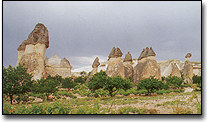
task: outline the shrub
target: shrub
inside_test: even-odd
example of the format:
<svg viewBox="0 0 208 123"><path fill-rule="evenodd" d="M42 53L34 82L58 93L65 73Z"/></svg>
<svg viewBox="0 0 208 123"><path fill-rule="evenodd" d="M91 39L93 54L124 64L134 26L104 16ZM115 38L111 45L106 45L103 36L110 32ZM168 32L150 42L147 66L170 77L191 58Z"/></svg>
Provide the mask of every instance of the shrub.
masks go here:
<svg viewBox="0 0 208 123"><path fill-rule="evenodd" d="M118 91L120 89L122 89L126 90L131 88L132 86L131 82L127 80L122 78L119 76L113 78L106 76L108 75L104 72L102 71L94 75L93 76L89 82L88 81L88 86L91 91L92 89L92 92L96 92L94 91L99 89L102 88L103 88L103 89L108 91L111 97L115 95Z"/></svg>
<svg viewBox="0 0 208 123"><path fill-rule="evenodd" d="M138 91L139 90L142 89L146 89L149 96L150 95L151 97L151 92L152 94L154 90L159 90L163 88L164 85L161 80L160 82L159 80L154 78L155 77L151 77L147 79L140 80L140 82L137 86Z"/></svg>

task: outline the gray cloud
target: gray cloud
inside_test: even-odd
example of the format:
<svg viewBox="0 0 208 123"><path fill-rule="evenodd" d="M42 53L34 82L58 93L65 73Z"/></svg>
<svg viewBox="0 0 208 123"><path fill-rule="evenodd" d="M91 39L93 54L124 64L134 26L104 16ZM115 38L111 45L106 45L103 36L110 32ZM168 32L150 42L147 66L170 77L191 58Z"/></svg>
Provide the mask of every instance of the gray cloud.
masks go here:
<svg viewBox="0 0 208 123"><path fill-rule="evenodd" d="M120 47L124 55L129 51L131 52L134 58L138 58L143 48L147 46L152 46L158 56L155 57L159 60L178 59L184 61L187 52L191 52L193 61L201 61L201 5L200 1L172 1L166 2L140 1L126 2L128 1L112 2L85 2L81 1L77 2L42 2L38 1L28 2L3 1L3 65L7 66L10 64L14 66L16 65L17 57L17 48L23 40L27 39L29 34L37 23L40 22L46 25L49 31L50 45L46 52L46 56L52 57L56 52L60 57L64 57L68 58L72 65L77 67L86 65L85 60L83 63L71 58L83 58L87 57L92 58L92 56L99 55L106 59L113 46Z"/></svg>

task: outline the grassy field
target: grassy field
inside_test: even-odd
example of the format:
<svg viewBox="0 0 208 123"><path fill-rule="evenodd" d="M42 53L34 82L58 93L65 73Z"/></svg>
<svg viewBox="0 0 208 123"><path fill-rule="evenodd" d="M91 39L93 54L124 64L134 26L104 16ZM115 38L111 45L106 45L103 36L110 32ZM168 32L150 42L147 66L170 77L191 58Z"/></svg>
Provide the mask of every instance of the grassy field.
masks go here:
<svg viewBox="0 0 208 123"><path fill-rule="evenodd" d="M30 94L29 97L32 100L25 104L21 102L20 104L15 103L12 105L10 104L8 99L4 97L3 100L3 114L201 114L201 91L185 93L182 92L178 93L172 92L167 94L147 96L143 95L135 95L131 94L127 96L117 94L115 97L106 96L108 97L97 97L99 98L92 97L82 96L76 93L60 91L50 96L50 100L46 101L44 98L40 99L45 95L36 95Z"/></svg>

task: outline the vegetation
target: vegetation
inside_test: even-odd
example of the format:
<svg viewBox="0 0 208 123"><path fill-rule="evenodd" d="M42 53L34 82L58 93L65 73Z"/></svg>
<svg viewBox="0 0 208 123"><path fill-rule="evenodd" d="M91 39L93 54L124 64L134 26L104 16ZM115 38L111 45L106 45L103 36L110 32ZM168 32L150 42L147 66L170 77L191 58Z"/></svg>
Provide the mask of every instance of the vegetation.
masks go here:
<svg viewBox="0 0 208 123"><path fill-rule="evenodd" d="M127 80L122 78L119 76L112 78L107 76L107 74L103 71L100 72L94 75L93 76L89 82L88 81L88 86L91 91L92 89L92 92L96 92L94 91L99 89L102 88L103 88L103 89L108 91L110 96L112 97L115 96L115 95L119 89L123 89L126 90L131 88L132 86L131 82Z"/></svg>
<svg viewBox="0 0 208 123"><path fill-rule="evenodd" d="M147 94L151 96L151 92L152 94L154 90L159 90L163 88L164 86L164 85L161 80L160 82L159 80L154 78L155 77L149 77L151 78L141 80L139 84L138 83L137 88L138 90L142 89L146 89L147 90Z"/></svg>
<svg viewBox="0 0 208 123"><path fill-rule="evenodd" d="M76 83L75 83L71 77L67 77L67 78L62 79L61 84L62 84L62 88L67 88L69 90L73 88L78 84Z"/></svg>
<svg viewBox="0 0 208 123"><path fill-rule="evenodd" d="M38 81L33 84L33 90L32 88L33 93L44 93L46 96L47 100L49 100L49 95L56 92L57 90L58 92L58 88L57 87L59 84L57 80L54 80L50 78L45 78L47 79L41 78L40 80L36 80Z"/></svg>
<svg viewBox="0 0 208 123"><path fill-rule="evenodd" d="M75 78L70 77L64 78L60 76L49 76L36 81L31 81L32 75L26 73L26 69L21 66L14 68L10 65L7 69L3 67L3 114L154 114L163 113L168 110L169 111L164 113L181 114L190 114L195 113L201 114L201 102L200 98L201 94L201 89L198 89L201 84L201 77L197 76L193 76L193 85L186 84L182 85L183 80L179 78L172 76L162 78L163 82L153 77L141 80L137 85L136 83L137 88L133 87L130 81L132 79L124 79L119 76L115 77L109 77L106 73L102 71L94 75L88 83L89 84L84 84L87 76L82 76ZM184 89L181 87L191 87L195 89L194 92L182 93ZM50 101L44 101L45 99L49 100L50 97Z"/></svg>
<svg viewBox="0 0 208 123"><path fill-rule="evenodd" d="M174 88L178 88L181 87L182 83L183 83L183 79L180 78L175 76L169 76L165 78L166 84L168 88L170 87Z"/></svg>
<svg viewBox="0 0 208 123"><path fill-rule="evenodd" d="M10 99L10 103L12 104L13 100L13 96L15 95L19 97L19 99L21 99L20 96L24 96L26 93L31 91L32 81L31 79L32 77L33 76L27 73L25 68L23 68L20 64L19 66L15 68L11 66L10 66L7 68L3 67L3 94L8 95Z"/></svg>

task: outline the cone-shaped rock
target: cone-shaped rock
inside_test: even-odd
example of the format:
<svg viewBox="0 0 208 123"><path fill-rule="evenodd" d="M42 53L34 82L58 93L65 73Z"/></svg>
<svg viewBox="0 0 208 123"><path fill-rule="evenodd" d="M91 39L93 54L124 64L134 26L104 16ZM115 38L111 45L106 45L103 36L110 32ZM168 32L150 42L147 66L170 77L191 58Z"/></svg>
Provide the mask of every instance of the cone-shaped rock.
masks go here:
<svg viewBox="0 0 208 123"><path fill-rule="evenodd" d="M189 58L193 55L190 53L186 53L188 54L184 57L187 58Z"/></svg>
<svg viewBox="0 0 208 123"><path fill-rule="evenodd" d="M122 57L123 53L121 52L120 48L116 48L114 46L110 53L108 57L109 57L108 61L111 57L112 58Z"/></svg>
<svg viewBox="0 0 208 123"><path fill-rule="evenodd" d="M131 52L128 52L125 57L124 59L124 63L125 62L129 61L132 62L132 57L130 53Z"/></svg>
<svg viewBox="0 0 208 123"><path fill-rule="evenodd" d="M139 60L140 60L145 57L145 50L144 47L138 59Z"/></svg>
<svg viewBox="0 0 208 123"><path fill-rule="evenodd" d="M100 65L99 58L97 56L92 65L92 68L96 68Z"/></svg>
<svg viewBox="0 0 208 123"><path fill-rule="evenodd" d="M98 72L98 67L100 64L99 59L100 58L96 57L92 65L92 69L93 68L91 72L90 73L90 74L85 82L85 84L87 84L93 76L95 74Z"/></svg>
<svg viewBox="0 0 208 123"><path fill-rule="evenodd" d="M155 52L153 50L151 46L150 48L147 56L156 56Z"/></svg>

